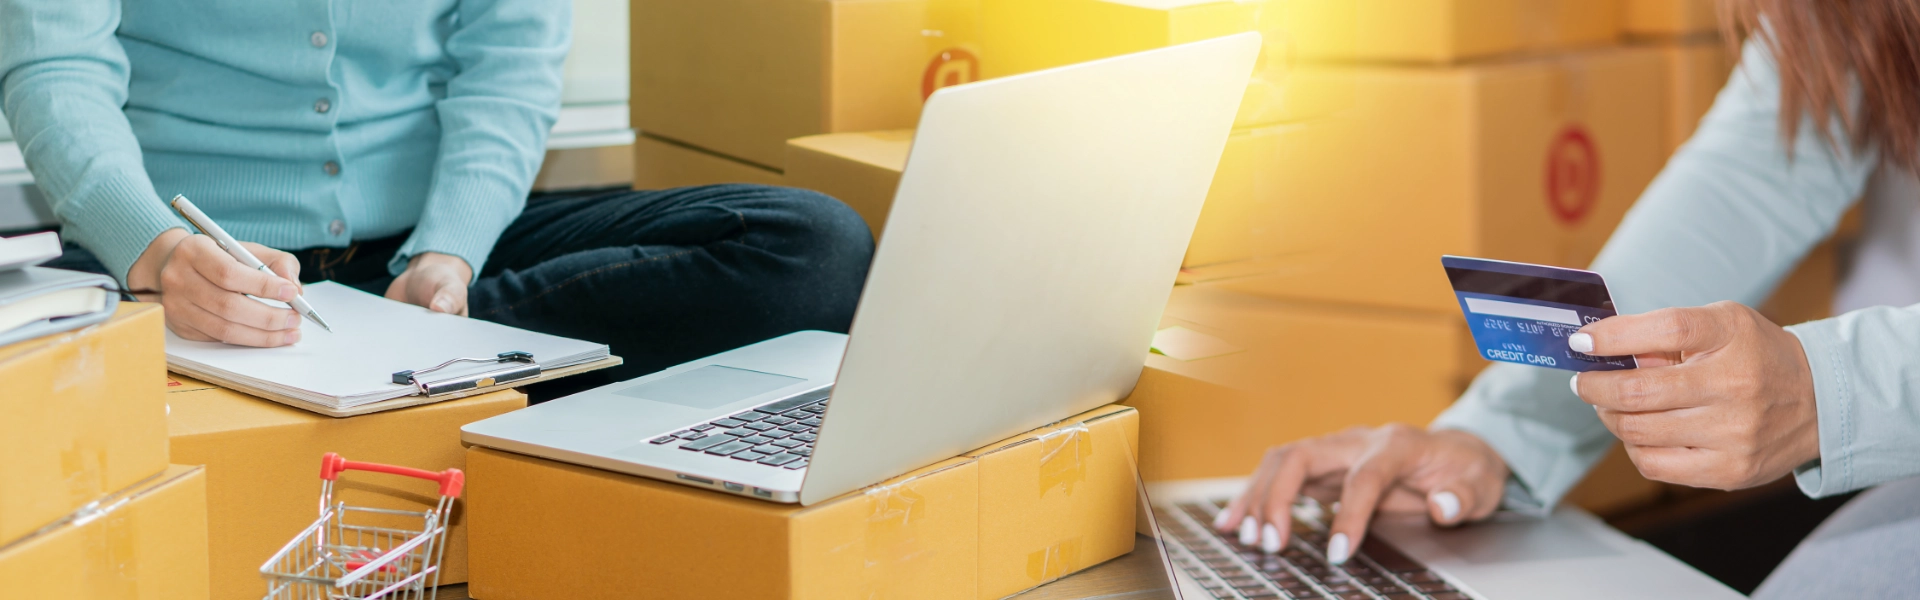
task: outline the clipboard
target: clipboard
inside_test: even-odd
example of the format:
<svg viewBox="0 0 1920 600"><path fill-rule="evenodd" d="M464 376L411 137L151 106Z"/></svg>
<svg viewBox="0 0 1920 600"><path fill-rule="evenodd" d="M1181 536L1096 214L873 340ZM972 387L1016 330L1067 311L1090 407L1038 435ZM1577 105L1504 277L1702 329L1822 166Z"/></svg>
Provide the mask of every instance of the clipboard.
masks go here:
<svg viewBox="0 0 1920 600"><path fill-rule="evenodd" d="M434 403L515 388L577 374L614 367L623 364L624 360L616 355L597 360L551 369L543 369L535 376L496 382L485 386L478 385L434 395L413 395L340 409L285 396L239 382L216 381L200 374L196 374L169 367L169 371L211 385L241 392L262 399L335 418L344 418Z"/></svg>

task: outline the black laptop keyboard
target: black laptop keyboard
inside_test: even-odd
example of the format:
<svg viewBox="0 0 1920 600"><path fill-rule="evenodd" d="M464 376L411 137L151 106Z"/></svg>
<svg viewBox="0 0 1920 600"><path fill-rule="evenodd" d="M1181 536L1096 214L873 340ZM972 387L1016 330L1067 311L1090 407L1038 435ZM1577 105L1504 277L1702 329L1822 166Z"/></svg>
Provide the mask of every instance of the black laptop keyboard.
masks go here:
<svg viewBox="0 0 1920 600"><path fill-rule="evenodd" d="M826 399L797 398L780 401L651 439L650 444L661 445L773 467L797 470L806 467L812 454L827 403Z"/></svg>
<svg viewBox="0 0 1920 600"><path fill-rule="evenodd" d="M1288 599L1387 600L1470 600L1469 596L1447 583L1437 574L1375 537L1365 538L1357 555L1339 567L1326 562L1320 549L1327 544L1326 532L1295 519L1287 548L1275 555L1267 555L1256 547L1240 545L1234 534L1216 532L1209 525L1226 501L1183 503L1172 509L1156 507L1154 512L1161 529L1174 540L1173 561L1217 599L1281 600Z"/></svg>

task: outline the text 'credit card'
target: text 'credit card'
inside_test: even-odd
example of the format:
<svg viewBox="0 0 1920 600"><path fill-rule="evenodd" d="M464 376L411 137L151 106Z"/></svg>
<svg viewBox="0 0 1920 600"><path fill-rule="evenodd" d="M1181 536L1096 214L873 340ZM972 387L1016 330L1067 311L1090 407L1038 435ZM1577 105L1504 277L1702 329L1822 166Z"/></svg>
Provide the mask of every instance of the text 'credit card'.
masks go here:
<svg viewBox="0 0 1920 600"><path fill-rule="evenodd" d="M1483 359L1576 371L1622 370L1638 367L1633 357L1594 356L1571 350L1566 339L1584 325L1616 315L1610 293L1599 274L1584 270L1445 255L1441 260Z"/></svg>

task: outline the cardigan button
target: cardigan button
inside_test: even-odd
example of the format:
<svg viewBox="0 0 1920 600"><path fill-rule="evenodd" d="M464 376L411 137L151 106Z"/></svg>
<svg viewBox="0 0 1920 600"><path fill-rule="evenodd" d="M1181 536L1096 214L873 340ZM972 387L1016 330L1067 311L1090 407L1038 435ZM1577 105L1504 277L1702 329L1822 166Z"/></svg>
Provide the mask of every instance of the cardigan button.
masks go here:
<svg viewBox="0 0 1920 600"><path fill-rule="evenodd" d="M324 172L330 176L337 176L340 172L340 167L336 161L326 161L322 167Z"/></svg>
<svg viewBox="0 0 1920 600"><path fill-rule="evenodd" d="M311 33L310 38L311 45L317 48L322 48L326 46L328 42L328 37L324 32L316 31Z"/></svg>
<svg viewBox="0 0 1920 600"><path fill-rule="evenodd" d="M345 231L346 227L343 221L338 219L335 219L329 223L328 228L329 233L334 236L341 236Z"/></svg>

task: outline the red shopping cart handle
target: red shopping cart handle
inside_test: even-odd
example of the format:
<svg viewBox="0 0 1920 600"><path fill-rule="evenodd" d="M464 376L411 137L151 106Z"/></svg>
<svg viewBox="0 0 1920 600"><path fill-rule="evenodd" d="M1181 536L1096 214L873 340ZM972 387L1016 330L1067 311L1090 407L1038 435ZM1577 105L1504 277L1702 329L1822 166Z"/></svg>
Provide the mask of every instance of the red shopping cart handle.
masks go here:
<svg viewBox="0 0 1920 600"><path fill-rule="evenodd" d="M464 482L464 474L458 469L447 469L437 473L420 469L376 463L350 461L330 451L324 455L321 476L323 480L334 481L340 472L350 470L377 472L434 481L440 484L439 491L440 495L448 497L458 497L461 493Z"/></svg>

